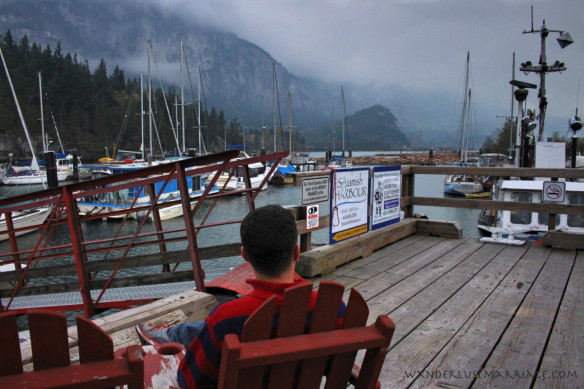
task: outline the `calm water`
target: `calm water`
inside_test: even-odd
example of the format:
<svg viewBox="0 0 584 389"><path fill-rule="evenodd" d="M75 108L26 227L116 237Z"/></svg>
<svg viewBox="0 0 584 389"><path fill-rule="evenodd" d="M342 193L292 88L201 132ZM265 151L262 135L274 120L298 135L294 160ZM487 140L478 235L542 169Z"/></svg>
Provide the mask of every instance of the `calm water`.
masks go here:
<svg viewBox="0 0 584 389"><path fill-rule="evenodd" d="M458 222L463 229L463 236L470 237L478 237L479 233L476 227L479 210L415 206L414 212L427 215L431 219L453 221ZM83 232L86 240L96 240L111 237L119 229L119 235L132 235L140 223L135 220L129 220L123 225L118 221L94 221L83 223ZM229 220L242 218L246 214L248 209L245 196L228 196L220 200L211 213L208 222ZM256 201L256 207L268 204L297 205L301 204L301 187L280 187L270 186L267 190L262 192ZM199 233L198 242L201 247L224 244L239 241L239 224L217 227L205 228ZM416 178L415 195L425 197L444 197L443 188L444 175L418 175ZM40 186L26 186L20 187L0 186L0 197L13 196L42 189ZM66 227L62 227L53 234L51 243L66 243L70 241L70 236ZM328 243L328 229L322 229L313 233L313 242L320 243ZM162 222L165 229L180 228L185 225L180 217ZM211 203L208 200L198 213L194 223L199 224ZM18 238L34 245L38 238L38 234L31 234ZM214 264L204 262L208 266L220 266L233 263L234 257L226 261L220 261ZM186 243L175 243L170 245L169 250L186 249ZM329 214L329 202L321 203L321 215ZM6 252L10 250L8 242L1 242L0 247L0 252ZM153 223L147 222L144 227L144 232L154 230ZM354 156L372 154L376 152L362 153L355 152ZM151 252L155 249L151 247L144 252ZM319 157L321 153L313 153L315 157Z"/></svg>

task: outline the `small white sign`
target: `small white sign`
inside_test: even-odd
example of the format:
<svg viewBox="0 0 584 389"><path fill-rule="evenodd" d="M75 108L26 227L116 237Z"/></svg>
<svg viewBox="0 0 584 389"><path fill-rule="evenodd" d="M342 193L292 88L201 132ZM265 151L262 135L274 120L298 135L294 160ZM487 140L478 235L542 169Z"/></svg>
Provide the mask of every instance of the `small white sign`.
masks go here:
<svg viewBox="0 0 584 389"><path fill-rule="evenodd" d="M553 181L545 181L543 184L542 198L542 202L564 202L565 198L565 182Z"/></svg>
<svg viewBox="0 0 584 389"><path fill-rule="evenodd" d="M325 202L329 200L329 195L330 191L329 187L330 183L330 177L326 176L321 176L323 177L309 178L302 179L302 205L305 205L322 202Z"/></svg>
<svg viewBox="0 0 584 389"><path fill-rule="evenodd" d="M318 228L319 226L319 220L320 216L319 209L319 204L311 204L313 205L308 205L306 209L306 230L313 230Z"/></svg>

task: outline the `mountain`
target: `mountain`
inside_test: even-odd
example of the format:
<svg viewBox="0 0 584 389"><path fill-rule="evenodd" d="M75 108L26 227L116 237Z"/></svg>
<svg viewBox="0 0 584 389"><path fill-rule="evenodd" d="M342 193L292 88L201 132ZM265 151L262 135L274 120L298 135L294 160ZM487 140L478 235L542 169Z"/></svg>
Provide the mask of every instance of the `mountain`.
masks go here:
<svg viewBox="0 0 584 389"><path fill-rule="evenodd" d="M410 145L410 142L404 134L398 121L390 110L380 105L374 105L374 106L361 110L346 118L347 128L345 139L345 150L366 150L370 151L385 150L398 150L405 146ZM316 149L341 150L343 146L342 139L342 121L334 122L334 127L329 125L312 130L308 130L303 133L307 144Z"/></svg>
<svg viewBox="0 0 584 389"><path fill-rule="evenodd" d="M92 72L104 58L109 66L108 73L117 65L125 71L126 77L138 77L142 73L146 78L148 59L147 41L151 39L153 47L151 73L154 87L180 86L180 43L182 39L189 73L185 78L185 91L187 102L197 95L197 68L200 68L203 85L203 101L206 106L223 110L228 121L235 117L247 128L273 127L273 97L272 66L276 69L277 79L278 103L276 108L277 126L288 124L287 92L291 92L292 123L302 134L309 129L319 128L331 121L331 108L340 113L339 85L293 74L262 48L229 32L216 29L182 17L179 9L163 11L151 2L136 0L0 0L0 33L9 29L16 40L27 34L29 41L55 48L60 41L62 51L76 53L81 61L87 59ZM438 132L450 127L443 112L450 112L446 99L426 91L408 90L371 85L363 86L345 84L347 114L378 104L389 107L400 120L403 132L412 138L423 128L425 139L420 141L421 145L430 142L434 145L448 144L448 138ZM350 132L351 142L356 141L359 136ZM387 143L383 138L376 141Z"/></svg>
<svg viewBox="0 0 584 389"><path fill-rule="evenodd" d="M286 98L288 90L292 95L292 111L295 115L295 125L302 126L320 125L328 120L329 103L322 99L321 86L309 79L296 77L266 52L254 44L238 38L235 34L197 24L184 22L174 14L163 12L148 2L125 0L5 0L0 3L0 31L10 30L16 41L26 34L29 41L51 46L54 50L59 41L64 52L77 53L80 58L86 58L93 69L103 57L110 66L118 65L125 70L126 76L138 77L141 72L146 78L148 63L147 40L151 40L153 48L151 70L153 85L158 87L161 81L166 88L180 85L180 43L182 39L190 77L185 75L185 94L197 95L197 68L200 68L205 100L208 107L214 106L224 111L227 118L236 117L246 125L259 127L261 123L262 99L266 123L272 123L273 70L275 64L281 118L288 117Z"/></svg>

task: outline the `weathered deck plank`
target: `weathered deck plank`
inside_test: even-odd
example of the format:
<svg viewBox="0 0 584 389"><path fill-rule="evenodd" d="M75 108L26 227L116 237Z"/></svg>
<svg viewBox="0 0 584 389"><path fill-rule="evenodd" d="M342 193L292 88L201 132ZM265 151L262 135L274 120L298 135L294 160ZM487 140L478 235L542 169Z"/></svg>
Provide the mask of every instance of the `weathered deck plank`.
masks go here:
<svg viewBox="0 0 584 389"><path fill-rule="evenodd" d="M526 295L549 255L551 250L544 249L540 246L532 246L523 256L458 332L429 364L413 383L411 388L442 387L467 387L471 385L483 364L512 319L514 314ZM526 251L524 248L509 247L503 253ZM448 372L443 374L435 372Z"/></svg>
<svg viewBox="0 0 584 389"><path fill-rule="evenodd" d="M428 237L428 239L421 240L405 247L401 250L395 252L376 261L370 263L365 267L361 267L346 274L348 276L366 280L370 279L376 275L385 271L394 266L404 262L419 255L444 240L444 238L434 237Z"/></svg>
<svg viewBox="0 0 584 389"><path fill-rule="evenodd" d="M439 244L430 247L419 255L408 260L400 263L381 272L367 280L359 284L359 291L366 299L371 298L389 287L398 283L427 266L434 266L435 261L440 262L440 259L453 253L458 253L462 249L459 249L467 240L448 240L439 242Z"/></svg>
<svg viewBox="0 0 584 389"><path fill-rule="evenodd" d="M548 376L556 374L553 378L555 387L576 388L579 377L581 383L584 379L582 369L584 365L584 337L582 329L584 328L584 251L579 251L570 277L550 339L548 343L540 369L543 372L548 372ZM535 388L545 388L549 386L549 380L536 379Z"/></svg>
<svg viewBox="0 0 584 389"><path fill-rule="evenodd" d="M533 376L538 374L539 363L546 345L547 337L552 327L575 257L575 251L559 250L554 250L551 254L542 270L539 274L525 299L482 370L492 374L472 383L474 388L490 388L494 387L511 388L523 388L529 387L533 381Z"/></svg>
<svg viewBox="0 0 584 389"><path fill-rule="evenodd" d="M395 341L395 345L388 356L381 375L383 382L389 384L389 387L405 387L413 381L414 377L407 377L411 373L424 371L426 366L434 359L436 352L441 350L459 331L480 305L487 298L519 260L524 252L525 248L507 248L494 257L471 278L446 300L427 318L404 338ZM483 258L489 258L485 254Z"/></svg>
<svg viewBox="0 0 584 389"><path fill-rule="evenodd" d="M492 260L504 248L500 246L479 244L483 247L477 248L476 244L471 244L472 252L464 250L465 245L459 247L461 251L455 250L453 258L441 257L442 261L450 262L450 268L445 271L442 267L434 268L427 267L398 283L367 301L370 309L370 322L379 314L388 314L397 324L393 339L395 343L406 335L427 317L462 286Z"/></svg>

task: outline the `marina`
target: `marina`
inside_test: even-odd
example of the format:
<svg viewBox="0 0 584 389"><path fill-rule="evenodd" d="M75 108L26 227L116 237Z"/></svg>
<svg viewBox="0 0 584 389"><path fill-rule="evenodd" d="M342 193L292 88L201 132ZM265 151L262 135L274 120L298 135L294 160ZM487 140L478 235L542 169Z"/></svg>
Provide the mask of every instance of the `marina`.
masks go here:
<svg viewBox="0 0 584 389"><path fill-rule="evenodd" d="M501 99L493 84L501 84L493 74L495 55L486 41L476 53L479 73L470 72L470 52L467 48L463 98L457 143L446 135L444 85L455 85L450 72L432 73L441 64L403 59L377 75L373 66L364 67L372 78L366 94L353 81L348 94L354 113L348 120L342 84L340 122L332 105L330 127L320 111L330 103L327 90L307 77L301 82L278 61L281 86L288 89L288 141L281 122L276 62L272 59L273 126L264 126L264 65L268 56L251 40L243 47L217 33L211 40L203 28L188 36L187 49L197 51L197 98L181 39L180 44L180 95L170 87L167 95L174 97L174 120L155 57L164 58L163 72L172 72L173 57L152 13L147 9L149 32L129 23L136 36L150 35L162 55L154 56L152 41L148 40L148 81L127 78L118 66L109 78L104 58L92 76L86 58L87 86L80 82L77 55L62 57L60 41L54 52L30 50L27 36L17 46L8 29L0 51L6 76L32 158L30 162L12 160L20 151L9 152L10 163L0 166L0 360L0 387L66 386L82 387L178 388L178 363L199 365L184 382L209 378L217 369L220 387L278 387L365 388L386 388L584 388L584 187L578 133L584 125L578 114L580 86L566 135L543 133L547 107L545 74L568 70L563 60L547 60L546 37L557 34L561 50L575 42L567 31L547 29L546 20L535 30L532 4L530 31L541 39L539 62L524 61L518 69L526 76L536 73L539 85L515 78L515 51L511 81L511 112L500 130L485 119ZM268 204L278 204L279 218L288 222L290 248L294 221L298 234L294 259L276 282L303 279L310 283L287 289L278 306L271 296L245 320L240 332L218 336L215 329L243 321L242 311L213 326L214 315L193 343L204 345L192 360L180 343L158 343L160 338L146 335L150 329L205 319L220 304L254 292L250 277L273 288L281 286L259 270L240 238L240 226L249 212ZM25 87L22 112L9 71L9 64L19 85L29 81L29 68L38 67L41 139L44 161L39 161L24 118L31 121L31 99ZM52 151L46 130L41 75L46 75L56 113L48 106L62 152ZM444 28L432 21L432 37L441 57L454 61L460 54L439 35ZM573 85L565 85L549 109L564 108ZM246 238L272 243L257 225L241 233ZM141 140L135 132L139 124L130 122L136 95L140 101ZM513 39L494 31L500 53L508 50ZM111 142L116 120L129 100L116 143ZM67 136L76 149L64 151L55 116ZM15 149L14 119L5 114L11 149ZM198 129L197 148L187 148L188 128ZM88 32L93 21L61 4L61 8L85 22ZM367 38L373 47L376 20L370 16ZM527 99L529 89L537 89L538 113ZM402 85L382 80L395 73L412 85ZM261 126L255 123L257 92L261 93ZM292 92L299 112L298 127L292 125ZM160 82L160 90L152 89L151 58ZM184 98L184 64L193 101ZM76 150L99 161L82 166ZM62 14L64 42L67 30L76 31ZM84 93L65 92L68 80ZM423 14L442 15L419 8L415 14L427 23ZM201 72L213 81L204 93ZM423 40L415 52L433 53ZM471 143L480 128L483 146ZM355 58L371 58L354 46ZM291 50L300 58L323 59ZM395 109L401 121L376 100ZM141 58L130 51L117 58ZM476 75L482 82L476 90L471 84ZM479 33L483 27L465 13ZM207 94L216 107L207 112ZM210 350L207 332L219 351ZM372 111L359 106L375 100ZM352 20L355 39L363 38ZM524 23L514 15L513 29ZM96 157L104 144L105 158ZM325 72L333 81L335 69ZM407 18L397 7L392 12Z"/></svg>
<svg viewBox="0 0 584 389"><path fill-rule="evenodd" d="M396 331L380 377L381 387L576 387L581 384L582 338L577 335L581 323L583 270L578 241L574 247L574 235L551 230L552 238L543 237L541 243L530 242L520 247L481 243L476 236L464 236L460 223L413 217L422 209L479 210L483 208L537 210L550 213L584 215L584 206L451 198L431 198L416 190L429 181L439 185L445 174L470 174L562 177L568 179L579 177L578 169L535 169L402 166L400 207L405 214L401 222L330 245L317 242L321 233L328 235L329 214L320 215L320 229L314 232L307 231L301 207L292 207L296 215L302 250L297 272L316 286L323 280L336 281L348 288L354 287L363 295L369 307L369 322L380 314L387 314L396 324ZM15 254L28 271L2 272L0 281L5 283L2 299L3 306L15 312L24 312L30 308L20 304L24 300L35 302L50 291L74 293L78 301L60 306L52 299L47 308L83 311L90 316L108 309L126 306L132 308L95 317L94 321L111 336L117 350L139 342L132 326L142 322L179 322L203 318L216 303L231 293L246 293L242 281L251 274L240 270L239 247L236 231L238 223L233 209L227 212L228 220L200 222L208 219L196 213L173 221L199 230L197 234L181 234L177 224L167 225L149 221L150 233L140 229L146 224L146 218L122 229L122 222L102 222L102 215L68 215L65 222L73 238L78 228L71 222L79 218L80 227L98 223L106 231L117 225L119 233L76 245L89 260L80 274L78 263L64 262L46 267L30 267L31 263L49 258L78 257L74 251L67 253L67 246L42 246L37 252L19 245L22 238L34 244L34 234L18 236L19 244L2 262L13 263ZM234 156L232 151L212 157L202 157L159 166L140 172L134 172L43 191L55 203L49 224L58 229L59 196L68 205L73 198L128 186L147 184L175 177L182 183L181 173L196 175L207 169L211 158L228 162ZM280 190L288 195L289 204L298 201L299 186L262 191L249 185L239 196L216 198L207 193L210 201L221 201L220 209L239 203L250 206L259 192L258 205L274 201L273 194ZM213 226L231 229L217 246L191 241L197 252L180 244ZM221 273L199 265L195 258L208 263L234 257ZM331 171L310 171L295 176L298 185L305 177L332 175ZM135 206L151 213L166 203ZM245 162L233 161L225 164L226 169L235 168ZM75 329L70 329L70 346L75 347ZM89 286L92 295L84 295L80 282ZM14 203L34 196L30 194L8 201ZM4 199L2 205L11 209L19 208ZM113 211L121 215L136 209ZM52 276L69 274L61 281ZM47 204L37 193L37 202ZM469 224L476 230L476 218ZM79 274L92 275L86 281ZM192 227L184 220L194 220ZM143 251L148 245L155 249Z"/></svg>

